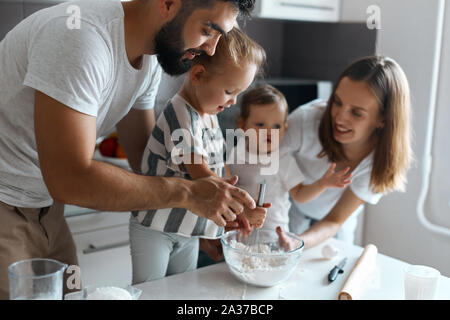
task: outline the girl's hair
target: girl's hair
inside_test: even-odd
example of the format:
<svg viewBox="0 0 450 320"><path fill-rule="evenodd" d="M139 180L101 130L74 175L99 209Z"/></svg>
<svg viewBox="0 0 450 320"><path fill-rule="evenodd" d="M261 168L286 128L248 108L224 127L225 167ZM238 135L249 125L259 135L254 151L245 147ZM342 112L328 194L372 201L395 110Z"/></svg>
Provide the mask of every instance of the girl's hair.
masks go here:
<svg viewBox="0 0 450 320"><path fill-rule="evenodd" d="M331 118L331 108L334 101L336 90L342 78L347 77L354 81L363 81L370 87L378 102L380 114L384 121L384 128L376 129L377 141L374 151L374 155L370 181L370 186L374 192L386 193L393 190L405 191L406 173L410 165L412 154L410 143L411 136L410 127L410 93L407 79L402 69L393 59L380 56L372 56L359 59L346 68L339 78L328 101L326 110L321 120L319 128L319 136L323 149L318 156L322 157L326 155L330 160L334 162L346 159L343 149L341 144L334 140Z"/></svg>
<svg viewBox="0 0 450 320"><path fill-rule="evenodd" d="M242 96L240 113L239 118L240 120L245 121L248 119L250 112L250 107L256 105L265 105L275 103L281 108L285 111L285 121L287 121L288 111L288 105L285 97L279 90L269 84L265 84L261 86L255 87L249 90Z"/></svg>
<svg viewBox="0 0 450 320"><path fill-rule="evenodd" d="M249 64L255 64L259 74L262 70L262 68L266 60L266 55L265 51L261 46L251 39L243 32L235 27L225 36L221 36L216 47L215 54L212 56L205 54L200 55L193 60L193 64L201 64L206 68L216 73L220 73L229 66L230 63L238 67L245 66Z"/></svg>

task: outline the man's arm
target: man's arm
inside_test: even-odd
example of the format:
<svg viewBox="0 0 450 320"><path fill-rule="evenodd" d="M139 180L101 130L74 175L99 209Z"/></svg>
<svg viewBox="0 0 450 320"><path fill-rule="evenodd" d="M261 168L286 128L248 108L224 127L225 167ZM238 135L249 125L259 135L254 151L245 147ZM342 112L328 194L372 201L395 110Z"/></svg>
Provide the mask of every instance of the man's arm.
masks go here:
<svg viewBox="0 0 450 320"><path fill-rule="evenodd" d="M92 159L94 151L96 138L96 118L76 111L64 105L42 93L36 90L35 101L35 133L41 171L45 182L51 195L56 201L95 209L120 211L131 210L140 210L148 208L159 208L166 206L173 205L181 199L170 191L174 189L172 182L140 176L114 166L101 162Z"/></svg>
<svg viewBox="0 0 450 320"><path fill-rule="evenodd" d="M244 191L231 185L224 181L213 177L191 181L185 179L141 176L102 162L93 160L96 136L96 118L76 111L62 104L41 92L36 91L35 100L35 132L41 172L50 194L56 201L100 210L117 211L143 210L176 207L183 207L201 216L212 220L223 227L229 209L228 204L237 200L250 207L255 207L254 200ZM235 179L228 181L232 184L237 183Z"/></svg>
<svg viewBox="0 0 450 320"><path fill-rule="evenodd" d="M116 126L120 144L123 148L127 156L128 162L135 173L139 173L143 154L147 143L155 124L155 118L154 109L142 110L132 108L129 112Z"/></svg>

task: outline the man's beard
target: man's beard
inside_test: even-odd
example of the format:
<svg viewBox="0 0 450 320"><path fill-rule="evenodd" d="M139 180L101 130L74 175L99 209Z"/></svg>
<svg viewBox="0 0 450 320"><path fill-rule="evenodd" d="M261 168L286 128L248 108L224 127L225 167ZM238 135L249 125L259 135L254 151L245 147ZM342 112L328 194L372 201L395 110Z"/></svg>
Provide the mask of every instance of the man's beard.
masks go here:
<svg viewBox="0 0 450 320"><path fill-rule="evenodd" d="M183 74L190 70L192 66L192 61L188 59L182 59L183 55L190 51L200 53L200 51L191 49L189 50L184 50L184 46L185 46L182 34L184 23L186 19L182 18L181 15L177 15L172 20L167 23L159 30L154 39L154 47L157 58L161 66L166 73L172 76L175 76Z"/></svg>

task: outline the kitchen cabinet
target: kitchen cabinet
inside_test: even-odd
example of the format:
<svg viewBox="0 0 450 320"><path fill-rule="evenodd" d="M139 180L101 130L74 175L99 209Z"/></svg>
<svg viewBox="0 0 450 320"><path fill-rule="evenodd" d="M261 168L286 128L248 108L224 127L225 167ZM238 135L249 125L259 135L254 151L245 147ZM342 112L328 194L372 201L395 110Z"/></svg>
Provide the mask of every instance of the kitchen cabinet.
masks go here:
<svg viewBox="0 0 450 320"><path fill-rule="evenodd" d="M131 284L132 270L129 243L129 233L128 229L130 212L96 212L94 213L79 215L74 215L67 217L67 222L72 233L76 247L78 260L81 271L82 286L97 285L110 285L124 287Z"/></svg>
<svg viewBox="0 0 450 320"><path fill-rule="evenodd" d="M52 6L65 2L76 1L74 0L0 0L0 42L4 37L4 36L20 22L27 17L37 11Z"/></svg>
<svg viewBox="0 0 450 320"><path fill-rule="evenodd" d="M261 1L256 1L255 8L253 15L262 18L267 18L306 21L327 22L335 22L339 21L340 13L340 4L341 0L259 0Z"/></svg>
<svg viewBox="0 0 450 320"><path fill-rule="evenodd" d="M0 0L0 42L8 32L18 23L23 19L23 12L22 3L14 0Z"/></svg>

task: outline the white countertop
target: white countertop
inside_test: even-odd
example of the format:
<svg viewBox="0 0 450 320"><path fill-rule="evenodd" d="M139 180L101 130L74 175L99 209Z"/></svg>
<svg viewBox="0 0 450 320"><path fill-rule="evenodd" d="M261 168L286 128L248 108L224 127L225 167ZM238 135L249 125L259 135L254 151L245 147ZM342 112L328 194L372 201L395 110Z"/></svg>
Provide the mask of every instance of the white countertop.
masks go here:
<svg viewBox="0 0 450 320"><path fill-rule="evenodd" d="M244 284L235 278L230 272L225 262L202 268L189 272L170 276L162 279L144 283L133 286L144 291L140 299L196 300L237 300L246 299L251 300L255 299L266 300L288 299L303 300L333 300L337 299L338 294L350 272L363 251L362 247L347 244L333 238L321 245L304 251L297 268L288 280L277 286L266 288L256 287ZM404 299L403 270L409 264L382 254L378 253L376 266L365 287L361 299L379 300ZM348 257L347 263L344 268L344 273L339 275L335 281L329 284L327 277L329 272L344 256ZM441 275L439 290L437 299L450 299L450 279ZM328 243L339 249L339 256L331 260L325 260L321 253L322 246Z"/></svg>

